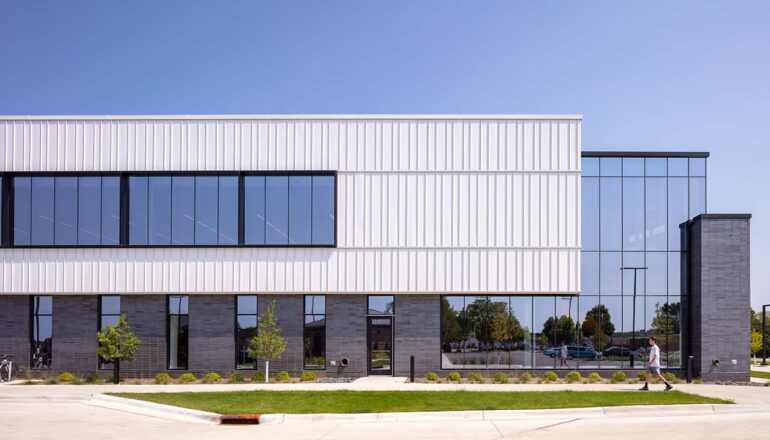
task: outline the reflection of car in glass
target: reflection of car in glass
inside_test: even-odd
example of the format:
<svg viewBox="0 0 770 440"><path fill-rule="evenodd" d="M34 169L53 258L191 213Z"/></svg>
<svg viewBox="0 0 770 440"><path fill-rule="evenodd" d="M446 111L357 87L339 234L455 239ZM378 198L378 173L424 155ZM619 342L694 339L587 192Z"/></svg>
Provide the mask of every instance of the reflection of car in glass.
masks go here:
<svg viewBox="0 0 770 440"><path fill-rule="evenodd" d="M571 345L567 347L568 359L598 359L601 355L591 347L585 346L577 346ZM544 351L544 355L554 358L559 358L561 355L561 347L551 347Z"/></svg>
<svg viewBox="0 0 770 440"><path fill-rule="evenodd" d="M629 348L625 347L611 346L606 349L602 352L603 356L608 357L612 356L617 357L623 357L627 358L631 354L631 350Z"/></svg>

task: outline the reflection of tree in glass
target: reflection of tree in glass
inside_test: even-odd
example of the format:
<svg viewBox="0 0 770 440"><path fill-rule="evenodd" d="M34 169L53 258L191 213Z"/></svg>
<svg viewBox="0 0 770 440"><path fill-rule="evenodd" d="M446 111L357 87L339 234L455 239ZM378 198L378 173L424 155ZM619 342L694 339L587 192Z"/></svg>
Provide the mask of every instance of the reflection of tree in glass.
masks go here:
<svg viewBox="0 0 770 440"><path fill-rule="evenodd" d="M460 323L458 313L451 306L447 298L442 297L441 302L441 319L442 343L459 342L467 336L463 333Z"/></svg>
<svg viewBox="0 0 770 440"><path fill-rule="evenodd" d="M615 333L615 327L611 320L611 316L606 306L602 304L598 304L588 311L581 326L581 331L584 337L590 338L594 348L598 350L603 350L609 344L611 335Z"/></svg>
<svg viewBox="0 0 770 440"><path fill-rule="evenodd" d="M680 331L680 316L681 304L678 302L674 303L666 303L664 304L656 303L655 310L655 315L652 321L652 327L659 335L672 334L678 334Z"/></svg>
<svg viewBox="0 0 770 440"><path fill-rule="evenodd" d="M550 317L546 320L541 334L546 337L554 343L554 345L563 342L567 344L571 343L576 335L576 330L577 328L572 318L566 315L563 315L557 318L555 317Z"/></svg>

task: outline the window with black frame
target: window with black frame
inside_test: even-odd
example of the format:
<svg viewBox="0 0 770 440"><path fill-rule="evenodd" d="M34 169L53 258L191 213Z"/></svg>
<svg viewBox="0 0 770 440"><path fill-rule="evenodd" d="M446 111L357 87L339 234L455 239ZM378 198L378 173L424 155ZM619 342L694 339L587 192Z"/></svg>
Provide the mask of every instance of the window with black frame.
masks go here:
<svg viewBox="0 0 770 440"><path fill-rule="evenodd" d="M326 341L325 322L325 296L321 295L309 295L305 297L304 312L304 369L325 369L325 345Z"/></svg>
<svg viewBox="0 0 770 440"><path fill-rule="evenodd" d="M172 295L168 297L168 321L167 339L168 369L188 369L188 348L189 326L188 303L188 296Z"/></svg>
<svg viewBox="0 0 770 440"><path fill-rule="evenodd" d="M118 245L120 240L120 179L116 176L42 176L28 177L21 176L13 178L13 244L17 246L69 246Z"/></svg>
<svg viewBox="0 0 770 440"><path fill-rule="evenodd" d="M256 360L249 356L248 351L249 345L253 337L257 336L258 322L258 300L256 295L238 295L236 298L236 368L241 369L256 369Z"/></svg>
<svg viewBox="0 0 770 440"><path fill-rule="evenodd" d="M33 296L31 303L31 363L30 368L35 369L50 369L52 364L52 296Z"/></svg>
<svg viewBox="0 0 770 440"><path fill-rule="evenodd" d="M108 326L117 326L121 311L120 304L121 299L119 295L104 295L99 297L99 330L103 329ZM99 357L99 368L112 368L112 362Z"/></svg>

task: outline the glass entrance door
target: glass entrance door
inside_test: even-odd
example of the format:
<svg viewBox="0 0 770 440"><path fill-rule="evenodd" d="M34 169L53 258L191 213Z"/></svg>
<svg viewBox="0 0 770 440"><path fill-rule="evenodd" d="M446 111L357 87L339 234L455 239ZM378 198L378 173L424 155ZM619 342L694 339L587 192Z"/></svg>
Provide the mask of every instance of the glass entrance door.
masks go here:
<svg viewBox="0 0 770 440"><path fill-rule="evenodd" d="M367 317L368 363L368 373L371 375L392 375L393 332L392 317Z"/></svg>

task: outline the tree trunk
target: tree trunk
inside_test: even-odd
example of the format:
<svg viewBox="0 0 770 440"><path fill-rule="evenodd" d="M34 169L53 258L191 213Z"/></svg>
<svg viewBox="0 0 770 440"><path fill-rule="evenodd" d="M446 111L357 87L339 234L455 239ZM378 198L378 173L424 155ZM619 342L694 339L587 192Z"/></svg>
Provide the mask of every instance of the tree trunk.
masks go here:
<svg viewBox="0 0 770 440"><path fill-rule="evenodd" d="M119 384L120 372L120 360L118 359L114 359L113 362L114 364L113 381L114 384Z"/></svg>
<svg viewBox="0 0 770 440"><path fill-rule="evenodd" d="M266 360L265 363L265 383L268 383L269 377L269 361Z"/></svg>

